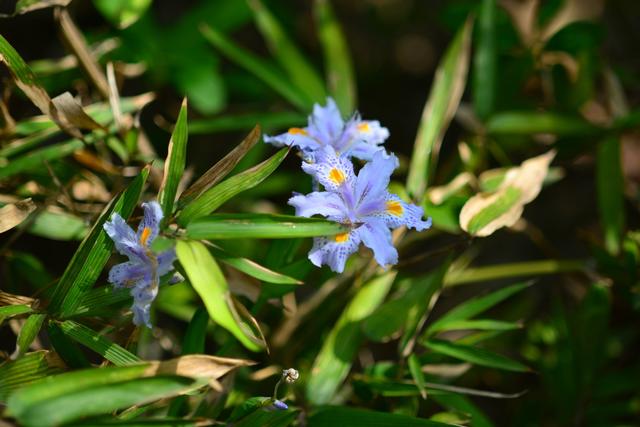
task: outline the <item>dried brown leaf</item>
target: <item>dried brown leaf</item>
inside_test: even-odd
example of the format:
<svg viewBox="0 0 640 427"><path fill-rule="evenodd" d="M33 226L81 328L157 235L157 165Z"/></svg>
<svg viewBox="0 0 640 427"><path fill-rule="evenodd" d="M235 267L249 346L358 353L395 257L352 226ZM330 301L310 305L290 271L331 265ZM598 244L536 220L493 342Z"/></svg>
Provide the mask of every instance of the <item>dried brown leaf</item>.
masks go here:
<svg viewBox="0 0 640 427"><path fill-rule="evenodd" d="M259 140L261 133L260 125L256 125L243 141L236 147L207 171L194 183L186 190L182 194L179 201L179 205L183 206L200 195L205 191L212 187L224 178L238 163L244 156Z"/></svg>
<svg viewBox="0 0 640 427"><path fill-rule="evenodd" d="M36 208L34 202L29 198L24 200L4 206L5 207L0 208L0 234L7 231L23 222Z"/></svg>

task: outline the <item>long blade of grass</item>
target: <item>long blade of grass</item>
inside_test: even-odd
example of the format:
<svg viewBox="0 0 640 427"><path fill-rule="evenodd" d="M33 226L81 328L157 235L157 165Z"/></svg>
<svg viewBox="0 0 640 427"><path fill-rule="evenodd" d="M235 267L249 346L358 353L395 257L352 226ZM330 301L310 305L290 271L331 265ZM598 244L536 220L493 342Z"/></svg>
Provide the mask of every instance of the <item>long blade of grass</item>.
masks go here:
<svg viewBox="0 0 640 427"><path fill-rule="evenodd" d="M306 388L307 396L312 403L318 405L329 403L335 395L338 388L349 372L354 358L364 337L361 331L362 320L372 313L375 308L381 304L391 287L396 275L396 271L391 271L368 282L359 289L342 314L324 343L314 362Z"/></svg>
<svg viewBox="0 0 640 427"><path fill-rule="evenodd" d="M43 350L29 353L14 361L6 361L0 365L0 378L3 378L0 382L0 402L5 404L9 395L17 389L40 379L62 371L64 365L58 356L52 352Z"/></svg>
<svg viewBox="0 0 640 427"><path fill-rule="evenodd" d="M494 353L487 350L442 340L431 339L424 342L426 347L435 352L478 365L490 367L509 371L520 372L524 372L529 371L529 368L522 364L499 354Z"/></svg>
<svg viewBox="0 0 640 427"><path fill-rule="evenodd" d="M281 73L271 65L235 43L225 35L209 26L203 24L201 31L206 40L232 61L244 68L261 80L293 105L305 112L310 110L314 101L301 91L294 85Z"/></svg>
<svg viewBox="0 0 640 427"><path fill-rule="evenodd" d="M198 197L186 206L178 216L178 223L183 226L188 224L195 219L207 215L219 207L234 196L259 184L275 171L289 152L289 148L283 148L271 157L263 162L228 179L204 192Z"/></svg>
<svg viewBox="0 0 640 427"><path fill-rule="evenodd" d="M158 200L162 208L164 214L165 222L171 217L179 183L183 175L186 163L186 149L188 137L187 112L187 99L184 97L180 110L169 144L167 157L165 161L163 178L158 195Z"/></svg>
<svg viewBox="0 0 640 427"><path fill-rule="evenodd" d="M104 223L111 218L112 214L117 213L126 219L130 216L137 204L150 168L146 167L132 182L127 189L114 199L105 209L74 255L56 286L48 309L50 313L55 313L63 316L70 315L75 312L83 296L94 284L112 253L113 243L106 233L103 228Z"/></svg>
<svg viewBox="0 0 640 427"><path fill-rule="evenodd" d="M63 333L72 339L92 350L117 366L122 366L134 364L140 362L140 358L93 330L79 323L69 320L57 323Z"/></svg>
<svg viewBox="0 0 640 427"><path fill-rule="evenodd" d="M414 198L421 200L428 184L433 160L432 156L437 153L445 132L458 107L465 88L470 53L472 22L470 18L459 31L448 48L437 70L428 100L423 111L415 142L407 179L407 189Z"/></svg>
<svg viewBox="0 0 640 427"><path fill-rule="evenodd" d="M318 72L313 68L290 38L287 35L284 29L276 19L260 0L249 0L248 2L253 13L256 24L263 37L266 41L269 49L272 54L290 78L292 83L298 87L300 91L306 93L313 102L323 102L326 96L326 92L324 84Z"/></svg>
<svg viewBox="0 0 640 427"><path fill-rule="evenodd" d="M605 129L592 124L581 117L551 112L523 111L508 111L493 115L487 123L486 128L487 132L491 135L500 136L498 135L513 136L519 135L528 136L535 134L552 134L560 136L575 137L596 136L603 133Z"/></svg>
<svg viewBox="0 0 640 427"><path fill-rule="evenodd" d="M19 357L25 354L39 333L46 318L46 314L36 313L32 313L27 319L21 329L17 339L15 357Z"/></svg>
<svg viewBox="0 0 640 427"><path fill-rule="evenodd" d="M302 284L302 282L296 279L269 269L247 258L232 255L225 251L216 247L208 247L215 258L224 263L231 266L244 273L259 280L270 283L279 284Z"/></svg>
<svg viewBox="0 0 640 427"><path fill-rule="evenodd" d="M621 156L621 146L619 137L612 137L604 140L598 146L596 158L596 177L598 204L603 227L605 247L612 254L618 254L621 244L625 220L624 215L624 181L622 173Z"/></svg>
<svg viewBox="0 0 640 427"><path fill-rule="evenodd" d="M315 0L314 5L314 16L318 30L318 36L322 45L325 63L325 70L329 91L339 107L343 115L348 116L355 110L357 101L357 90L353 66L344 34L334 14L330 0Z"/></svg>
<svg viewBox="0 0 640 427"><path fill-rule="evenodd" d="M281 215L259 214L217 214L203 217L189 223L186 234L188 238L199 239L210 239L267 238L271 239L280 238L284 239L333 235L346 231L344 227L338 223L320 219Z"/></svg>

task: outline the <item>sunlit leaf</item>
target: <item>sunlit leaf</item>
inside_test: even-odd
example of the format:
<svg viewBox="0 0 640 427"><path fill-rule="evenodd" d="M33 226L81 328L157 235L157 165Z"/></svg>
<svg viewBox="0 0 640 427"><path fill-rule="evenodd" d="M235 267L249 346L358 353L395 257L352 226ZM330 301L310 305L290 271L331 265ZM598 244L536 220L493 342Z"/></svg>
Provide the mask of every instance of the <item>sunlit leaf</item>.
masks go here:
<svg viewBox="0 0 640 427"><path fill-rule="evenodd" d="M6 232L24 221L36 208L36 206L30 198L14 203L8 204L0 208L0 233Z"/></svg>
<svg viewBox="0 0 640 427"><path fill-rule="evenodd" d="M187 99L185 98L182 103L179 115L172 134L169 144L167 157L165 161L163 178L158 195L158 200L162 208L164 214L164 218L170 218L173 212L173 208L176 197L178 186L184 172L186 161L186 151L188 135L187 118Z"/></svg>
<svg viewBox="0 0 640 427"><path fill-rule="evenodd" d="M202 243L194 241L178 241L176 247L177 256L184 269L191 284L202 299L211 317L215 322L229 331L248 349L254 351L259 351L264 348L264 343L259 341L251 332L243 328L237 321L228 302L229 291L227 282L214 259Z"/></svg>
<svg viewBox="0 0 640 427"><path fill-rule="evenodd" d="M146 11L151 4L153 0L92 0L97 9L113 24L119 28L123 29L135 23Z"/></svg>
<svg viewBox="0 0 640 427"><path fill-rule="evenodd" d="M412 154L407 181L407 189L413 197L422 197L429 182L434 153L437 154L445 132L457 109L465 88L469 61L472 23L470 19L465 24L459 31L448 48L443 59L438 67L429 97L423 111Z"/></svg>
<svg viewBox="0 0 640 427"><path fill-rule="evenodd" d="M529 371L529 368L522 364L499 354L491 352L487 350L471 346L458 344L443 340L429 339L423 343L426 347L435 352L478 365L511 371L520 372L524 372Z"/></svg>

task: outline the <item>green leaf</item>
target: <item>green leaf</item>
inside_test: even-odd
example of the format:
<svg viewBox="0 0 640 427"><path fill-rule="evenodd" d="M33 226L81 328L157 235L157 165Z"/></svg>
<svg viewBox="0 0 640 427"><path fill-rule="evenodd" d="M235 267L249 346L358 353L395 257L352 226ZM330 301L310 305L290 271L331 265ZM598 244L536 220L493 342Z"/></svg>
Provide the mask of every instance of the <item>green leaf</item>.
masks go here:
<svg viewBox="0 0 640 427"><path fill-rule="evenodd" d="M64 361L66 365L74 369L87 368L91 367L90 363L84 354L80 349L62 330L56 322L49 322L47 332L53 348L56 352Z"/></svg>
<svg viewBox="0 0 640 427"><path fill-rule="evenodd" d="M512 216L520 217L522 213L522 209L515 209L521 207L520 201L522 193L518 188L512 187L505 187L503 192L495 193L495 197L486 198L482 201L487 204L479 209L469 220L468 223L461 223L464 229L474 236L480 233L491 224L500 221L513 223Z"/></svg>
<svg viewBox="0 0 640 427"><path fill-rule="evenodd" d="M510 263L473 268L468 268L461 271L448 274L445 279L445 285L448 286L509 278L528 277L569 272L583 272L587 270L588 264L586 260L559 260L552 259L548 260L542 260Z"/></svg>
<svg viewBox="0 0 640 427"><path fill-rule="evenodd" d="M323 50L328 87L331 95L335 100L343 115L350 115L355 111L357 98L356 91L356 85L353 66L344 34L334 14L330 0L314 0L314 16L318 30L318 34Z"/></svg>
<svg viewBox="0 0 640 427"><path fill-rule="evenodd" d="M522 364L506 357L486 350L470 346L457 344L443 340L429 339L423 343L426 347L435 352L478 365L490 367L505 370L519 372L526 372L530 369Z"/></svg>
<svg viewBox="0 0 640 427"><path fill-rule="evenodd" d="M591 124L584 119L578 116L570 116L552 112L516 111L506 112L494 114L487 123L486 128L488 133L495 136L502 135L512 136L517 135L529 136L533 134L554 134L560 136L587 137L597 135L602 133L603 129Z"/></svg>
<svg viewBox="0 0 640 427"><path fill-rule="evenodd" d="M277 20L263 4L260 0L249 0L249 4L252 10L256 24L264 39L266 40L269 50L285 71L293 84L299 88L301 92L305 93L313 102L321 102L325 100L326 94L324 84L318 73L309 63L293 42L286 34L284 29Z"/></svg>
<svg viewBox="0 0 640 427"><path fill-rule="evenodd" d="M188 238L199 239L222 239L267 238L273 239L278 238L288 239L293 238L323 236L339 234L345 231L344 227L338 223L316 218L308 218L284 215L258 214L216 214L200 218L189 223L186 234Z"/></svg>
<svg viewBox="0 0 640 427"><path fill-rule="evenodd" d="M99 276L104 266L111 255L113 243L106 233L103 228L104 223L111 218L113 213L117 213L126 219L130 216L137 204L149 171L148 166L136 177L126 190L114 199L105 209L74 255L57 284L54 291L49 308L49 312L59 314L63 316L69 315L75 312L84 294L91 288Z"/></svg>
<svg viewBox="0 0 640 427"><path fill-rule="evenodd" d="M93 369L59 375L49 379L56 379L60 382L65 381L74 374L83 374L84 376L76 375L73 379L80 383L85 384L85 388L75 387L70 391L65 390L57 383L48 382L32 385L12 395L9 400L9 412L20 421L21 425L28 427L42 427L55 426L87 416L109 414L116 410L130 407L136 405L140 406L160 399L178 395L190 389L194 382L192 379L175 376L163 376L147 378L142 378L120 382L106 381L102 384L95 379L89 385L85 380L90 372L105 375L105 369ZM43 389L44 384L51 390L46 392L47 399L41 397L45 394Z"/></svg>
<svg viewBox="0 0 640 427"><path fill-rule="evenodd" d="M46 318L46 314L34 313L29 316L21 329L17 339L16 348L17 356L21 356L26 353L32 343L39 333L44 321Z"/></svg>
<svg viewBox="0 0 640 427"><path fill-rule="evenodd" d="M140 362L139 358L122 347L112 342L108 339L91 329L74 321L68 320L58 324L63 333L79 343L89 348L99 354L106 359L118 366L130 365Z"/></svg>
<svg viewBox="0 0 640 427"><path fill-rule="evenodd" d="M9 395L19 388L38 380L60 372L64 366L55 353L43 350L26 354L18 359L13 361L6 361L0 365L0 378L3 378L0 382L0 402L5 403Z"/></svg>
<svg viewBox="0 0 640 427"><path fill-rule="evenodd" d="M68 213L49 210L44 209L36 214L32 222L29 226L28 233L54 240L79 240L84 238L90 230L84 220L74 215Z"/></svg>
<svg viewBox="0 0 640 427"><path fill-rule="evenodd" d="M596 157L596 177L598 205L604 233L605 248L612 254L618 254L620 250L625 219L624 198L624 182L621 163L621 146L619 138L614 137L603 140L598 146Z"/></svg>
<svg viewBox="0 0 640 427"><path fill-rule="evenodd" d="M475 319L473 320L456 320L450 321L439 327L438 331L461 330L471 330L494 331L505 331L523 328L520 323L500 321L489 319Z"/></svg>
<svg viewBox="0 0 640 427"><path fill-rule="evenodd" d="M482 0L478 16L476 30L477 39L475 46L473 77L473 98L475 111L480 119L485 120L493 113L495 106L495 102L497 90L497 45L496 19L497 9L496 0Z"/></svg>
<svg viewBox="0 0 640 427"><path fill-rule="evenodd" d="M30 152L15 159L11 159L7 165L0 168L0 180L5 179L21 172L43 167L44 162L65 157L85 147L85 143L78 139L74 139L66 141Z"/></svg>
<svg viewBox="0 0 640 427"><path fill-rule="evenodd" d="M425 336L430 335L441 330L452 329L450 325L458 322L467 320L476 315L482 313L491 308L515 294L525 289L531 285L530 281L505 287L496 291L492 292L487 295L470 299L450 310L436 321L428 328Z"/></svg>
<svg viewBox="0 0 640 427"><path fill-rule="evenodd" d="M216 262L207 249L202 243L194 241L177 241L176 252L179 260L183 267L192 286L202 299L212 319L218 324L230 332L247 348L252 351L261 351L265 345L237 320L238 316L233 313L234 308L230 303L230 296L227 282Z"/></svg>
<svg viewBox="0 0 640 427"><path fill-rule="evenodd" d="M270 130L292 127L306 122L306 116L296 112L287 111L277 112L254 113L239 115L227 115L207 118L191 121L189 125L189 135L207 134L219 132L243 130L253 128L257 123L263 130L272 129Z"/></svg>
<svg viewBox="0 0 640 427"><path fill-rule="evenodd" d="M296 279L269 269L249 259L232 255L221 249L214 247L209 247L209 249L216 259L239 270L250 276L262 281L275 284L302 284L302 282Z"/></svg>
<svg viewBox="0 0 640 427"><path fill-rule="evenodd" d="M102 15L114 25L121 29L128 27L136 22L144 14L151 4L153 0L93 0L94 5Z"/></svg>
<svg viewBox="0 0 640 427"><path fill-rule="evenodd" d="M385 412L379 412L361 409L337 406L327 406L316 411L309 417L307 427L360 427L364 426L377 427L446 427L451 425L420 418L416 418L404 415Z"/></svg>
<svg viewBox="0 0 640 427"><path fill-rule="evenodd" d="M428 184L431 171L431 165L436 157L432 158L433 153L437 154L445 132L458 107L465 88L470 52L472 22L470 18L459 31L451 43L438 67L429 98L423 111L412 154L407 181L407 190L413 197L421 199Z"/></svg>
<svg viewBox="0 0 640 427"><path fill-rule="evenodd" d="M178 202L178 208L182 207L201 195L220 181L230 172L260 139L260 128L257 124L243 141L235 148L209 169L188 188L182 193Z"/></svg>
<svg viewBox="0 0 640 427"><path fill-rule="evenodd" d="M409 370L421 395L423 399L427 399L426 382L425 377L423 372L421 362L414 352L407 359Z"/></svg>
<svg viewBox="0 0 640 427"><path fill-rule="evenodd" d="M5 319L15 316L32 312L33 310L31 307L25 304L19 304L15 305L4 306L0 307L0 326Z"/></svg>
<svg viewBox="0 0 640 427"><path fill-rule="evenodd" d="M298 411L291 410L285 411L275 411L269 412L262 409L258 409L233 424L234 427L286 427L291 426L293 421L298 417Z"/></svg>
<svg viewBox="0 0 640 427"><path fill-rule="evenodd" d="M184 97L180 110L169 144L167 157L164 166L164 174L158 195L158 200L163 210L165 223L171 217L179 183L184 173L186 162L186 150L188 137L187 114L187 99Z"/></svg>
<svg viewBox="0 0 640 427"><path fill-rule="evenodd" d="M467 414L471 417L470 424L471 427L494 427L494 425L484 413L466 397L459 394L451 393L437 395L433 397L439 404L447 408L455 410L462 413Z"/></svg>
<svg viewBox="0 0 640 427"><path fill-rule="evenodd" d="M312 107L313 101L288 80L280 71L275 69L272 65L261 59L245 49L236 44L224 34L206 25L201 25L201 31L204 37L225 56L254 75L261 80L293 105L303 111L307 111Z"/></svg>
<svg viewBox="0 0 640 427"><path fill-rule="evenodd" d="M188 224L195 219L201 217L210 213L219 207L234 196L257 185L274 172L289 152L288 148L283 148L270 158L259 164L232 177L209 189L200 195L185 207L178 217L178 223L183 226Z"/></svg>
<svg viewBox="0 0 640 427"><path fill-rule="evenodd" d="M130 289L125 288L119 289L115 289L109 285L91 289L84 294L80 303L77 307L75 312L69 316L76 316L80 315L85 316L91 315L101 311L110 306L116 304L131 300Z"/></svg>
<svg viewBox="0 0 640 427"><path fill-rule="evenodd" d="M364 284L357 292L344 310L329 335L325 340L313 364L310 377L306 386L306 392L310 402L316 405L329 403L348 374L354 359L364 337L361 331L361 322L377 308L383 301L392 285L396 275L396 271L390 271Z"/></svg>

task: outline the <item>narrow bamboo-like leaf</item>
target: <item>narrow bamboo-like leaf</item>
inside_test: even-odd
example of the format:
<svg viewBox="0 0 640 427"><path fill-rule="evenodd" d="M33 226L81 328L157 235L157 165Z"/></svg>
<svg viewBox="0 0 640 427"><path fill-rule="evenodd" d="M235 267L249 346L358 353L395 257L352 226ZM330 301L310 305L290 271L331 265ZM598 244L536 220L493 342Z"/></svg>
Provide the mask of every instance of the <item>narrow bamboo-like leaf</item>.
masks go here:
<svg viewBox="0 0 640 427"><path fill-rule="evenodd" d="M494 135L522 135L529 136L533 134L547 133L562 136L596 136L602 133L603 129L591 124L581 117L575 116L567 116L552 112L516 111L511 112L504 112L493 115L487 123L486 128L489 134Z"/></svg>
<svg viewBox="0 0 640 427"><path fill-rule="evenodd" d="M414 354L410 355L408 359L407 359L409 370L420 393L423 399L427 399L426 382L425 377L423 372L421 363L418 357Z"/></svg>
<svg viewBox="0 0 640 427"><path fill-rule="evenodd" d="M324 84L318 73L309 63L293 42L287 35L284 29L277 20L263 4L260 0L249 0L249 4L252 10L256 24L263 37L266 41L269 49L272 54L286 72L292 83L298 87L300 91L306 93L313 101L318 102L324 101L326 94Z"/></svg>
<svg viewBox="0 0 640 427"><path fill-rule="evenodd" d="M14 361L6 361L0 365L0 378L3 378L0 382L0 402L5 404L9 395L17 389L34 382L40 379L62 371L64 365L60 359L55 353L43 350L35 352L29 353Z"/></svg>
<svg viewBox="0 0 640 427"><path fill-rule="evenodd" d="M335 100L344 116L352 114L356 107L357 96L356 91L356 85L352 62L344 34L334 14L330 0L315 0L314 5L314 16L318 30L318 36L323 48L325 64L325 71L328 87L331 95Z"/></svg>
<svg viewBox="0 0 640 427"><path fill-rule="evenodd" d="M69 315L75 312L77 307L80 303L82 296L94 284L111 254L113 243L102 227L114 212L127 219L137 204L149 171L148 166L133 181L126 190L114 199L105 209L74 255L56 286L49 308L50 312L65 315Z"/></svg>
<svg viewBox="0 0 640 427"><path fill-rule="evenodd" d="M256 76L293 105L304 111L308 111L312 105L312 100L302 92L294 85L281 73L271 65L235 43L225 35L209 26L203 25L200 30L207 41L208 41L224 55L237 64Z"/></svg>
<svg viewBox="0 0 640 427"><path fill-rule="evenodd" d="M136 405L141 405L164 398L178 395L190 389L194 381L187 378L175 376L164 376L160 377L143 378L104 385L96 385L85 389L56 396L29 406L25 411L17 413L10 411L25 427L44 427L55 426L87 416L105 414L109 414L116 410ZM13 395L9 402L10 407L13 400Z"/></svg>
<svg viewBox="0 0 640 427"><path fill-rule="evenodd" d="M484 296L473 298L460 304L454 308L450 310L431 325L427 330L427 335L446 329L453 323L470 319L472 317L484 312L517 293L525 289L531 285L530 281L505 287L496 291L490 293Z"/></svg>
<svg viewBox="0 0 640 427"><path fill-rule="evenodd" d="M475 111L480 119L485 120L493 113L497 88L497 37L496 24L497 4L496 0L482 0L478 16L476 28L476 37L474 60L473 77L473 98Z"/></svg>
<svg viewBox="0 0 640 427"><path fill-rule="evenodd" d="M165 221L171 217L179 183L184 171L186 163L186 149L188 136L187 115L187 99L184 97L180 110L169 144L167 157L165 161L163 178L158 195L158 200L163 210Z"/></svg>
<svg viewBox="0 0 640 427"><path fill-rule="evenodd" d="M123 288L121 289L115 289L111 286L103 286L91 289L84 294L81 303L76 307L76 311L71 316L83 315L85 316L115 304L131 300L130 289Z"/></svg>
<svg viewBox="0 0 640 427"><path fill-rule="evenodd" d="M92 0L95 6L105 18L106 18L114 25L121 29L126 28L133 24L144 14L151 4L153 0Z"/></svg>
<svg viewBox="0 0 640 427"><path fill-rule="evenodd" d="M8 14L0 14L0 17L7 17L24 14L33 11L45 8L56 6L67 6L72 0L18 0L15 5L14 13Z"/></svg>
<svg viewBox="0 0 640 427"><path fill-rule="evenodd" d="M259 280L270 283L279 284L302 284L302 282L296 279L269 269L249 259L232 255L221 249L214 247L208 247L216 259L237 269Z"/></svg>
<svg viewBox="0 0 640 427"><path fill-rule="evenodd" d="M344 227L338 223L320 219L281 215L259 214L216 214L200 218L191 222L187 227L187 236L194 239L212 239L263 238L283 238L287 239L292 238L323 236L338 234L345 231Z"/></svg>
<svg viewBox="0 0 640 427"><path fill-rule="evenodd" d="M227 115L190 121L189 130L189 135L206 134L228 131L247 130L252 128L257 124L262 128L266 130L270 130L293 127L306 121L306 116L297 112L285 111L280 112L251 113L240 115Z"/></svg>
<svg viewBox="0 0 640 427"><path fill-rule="evenodd" d="M29 305L23 304L12 305L4 306L0 307L0 325L3 323L4 319L23 314L31 313L33 310Z"/></svg>
<svg viewBox="0 0 640 427"><path fill-rule="evenodd" d="M611 254L617 254L620 248L624 226L624 182L622 173L620 140L615 136L604 140L598 146L596 158L596 177L598 201L598 205L603 228L605 247Z"/></svg>
<svg viewBox="0 0 640 427"><path fill-rule="evenodd" d="M335 395L338 388L349 372L355 356L364 338L360 328L362 320L372 313L382 302L390 289L396 275L396 271L391 271L373 279L361 287L345 309L324 343L313 364L310 377L306 386L306 394L312 403L318 405L329 403ZM337 419L333 423L340 423Z"/></svg>
<svg viewBox="0 0 640 427"><path fill-rule="evenodd" d="M588 262L584 260L552 260L543 260L511 263L466 269L461 271L448 274L445 279L446 286L509 278L533 277L541 275L556 274L568 272L583 272L588 270Z"/></svg>
<svg viewBox="0 0 640 427"><path fill-rule="evenodd" d="M176 247L176 253L186 273L190 283L202 299L212 319L233 334L248 350L259 351L264 347L257 342L249 331L243 329L236 320L227 301L229 293L227 282L214 259L202 243L194 241L178 241Z"/></svg>
<svg viewBox="0 0 640 427"><path fill-rule="evenodd" d="M426 347L435 352L478 365L490 367L505 370L519 372L524 372L529 371L529 368L522 364L506 357L486 350L470 346L457 344L448 341L431 339L424 342Z"/></svg>
<svg viewBox="0 0 640 427"><path fill-rule="evenodd" d="M66 320L58 325L63 332L72 339L96 352L106 359L118 366L134 364L140 361L138 357L117 344L113 343L108 339L95 331L83 325L71 320Z"/></svg>
<svg viewBox="0 0 640 427"><path fill-rule="evenodd" d="M86 145L81 140L73 139L32 151L15 159L11 159L8 164L0 169L0 180L5 179L11 176L31 169L43 167L44 162L65 157L81 149Z"/></svg>
<svg viewBox="0 0 640 427"><path fill-rule="evenodd" d="M23 222L36 208L36 207L32 200L29 198L24 200L8 204L0 208L0 233L7 231Z"/></svg>
<svg viewBox="0 0 640 427"><path fill-rule="evenodd" d="M474 319L472 320L458 320L448 321L446 324L439 326L438 331L459 330L471 330L494 331L504 331L522 328L521 323L512 322L508 322L489 319Z"/></svg>
<svg viewBox="0 0 640 427"><path fill-rule="evenodd" d="M182 193L178 202L179 207L186 205L223 179L239 162L247 153L260 139L260 126L256 125L244 140L235 148L208 170L201 177Z"/></svg>
<svg viewBox="0 0 640 427"><path fill-rule="evenodd" d="M30 346L37 336L41 329L44 321L46 318L46 314L37 313L33 313L26 320L19 333L16 345L16 357L19 357L27 352Z"/></svg>
<svg viewBox="0 0 640 427"><path fill-rule="evenodd" d="M75 342L72 341L62 330L56 322L49 322L47 330L49 340L56 352L64 361L66 365L73 369L88 368L92 365L91 364Z"/></svg>
<svg viewBox="0 0 640 427"><path fill-rule="evenodd" d="M439 404L447 408L455 410L462 413L469 414L471 418L470 423L470 427L494 427L494 425L485 414L466 397L455 393L448 393L433 397Z"/></svg>
<svg viewBox="0 0 640 427"><path fill-rule="evenodd" d="M378 412L355 408L336 406L327 406L316 411L309 417L307 427L359 427L363 426L380 427L449 427L452 425L429 420L422 418L416 418L404 415L386 412Z"/></svg>
<svg viewBox="0 0 640 427"><path fill-rule="evenodd" d="M234 196L257 185L274 172L289 152L288 148L283 148L270 158L259 164L234 176L207 190L185 207L178 217L178 223L184 226L188 224L195 219L201 217L210 213Z"/></svg>
<svg viewBox="0 0 640 427"><path fill-rule="evenodd" d="M437 70L428 100L423 111L413 150L407 181L407 189L414 198L421 198L428 184L433 160L432 153L437 153L445 132L457 109L465 88L470 52L472 21L468 20L455 37L448 48Z"/></svg>

